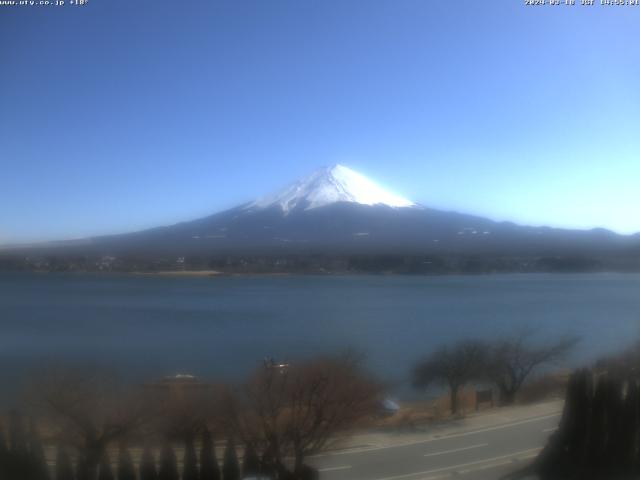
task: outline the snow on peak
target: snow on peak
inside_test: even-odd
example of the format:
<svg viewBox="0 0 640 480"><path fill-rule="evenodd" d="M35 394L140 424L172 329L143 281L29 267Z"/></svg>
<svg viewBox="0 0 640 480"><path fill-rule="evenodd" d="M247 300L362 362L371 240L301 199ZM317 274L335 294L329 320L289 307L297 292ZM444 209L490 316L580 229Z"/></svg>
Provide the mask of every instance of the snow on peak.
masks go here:
<svg viewBox="0 0 640 480"><path fill-rule="evenodd" d="M248 205L246 209L263 209L279 205L285 214L299 207L307 210L338 202L348 202L369 205L383 204L392 207L408 207L417 206L414 202L391 193L387 191L364 176L342 165L336 165L317 170L309 176L292 184L279 192L259 199Z"/></svg>

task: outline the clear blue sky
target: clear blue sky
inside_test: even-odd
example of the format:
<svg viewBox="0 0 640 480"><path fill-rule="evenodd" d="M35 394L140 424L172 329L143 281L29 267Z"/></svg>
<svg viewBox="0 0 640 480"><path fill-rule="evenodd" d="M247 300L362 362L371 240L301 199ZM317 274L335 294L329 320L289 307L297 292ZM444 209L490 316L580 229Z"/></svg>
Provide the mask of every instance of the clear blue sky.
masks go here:
<svg viewBox="0 0 640 480"><path fill-rule="evenodd" d="M573 227L603 226L622 232L640 232L640 51L638 44L640 7L524 7L524 1L327 0L213 1L90 0L86 7L0 7L0 243L67 238L126 231L199 217L267 193L323 165L341 162L424 205L482 214L495 219Z"/></svg>

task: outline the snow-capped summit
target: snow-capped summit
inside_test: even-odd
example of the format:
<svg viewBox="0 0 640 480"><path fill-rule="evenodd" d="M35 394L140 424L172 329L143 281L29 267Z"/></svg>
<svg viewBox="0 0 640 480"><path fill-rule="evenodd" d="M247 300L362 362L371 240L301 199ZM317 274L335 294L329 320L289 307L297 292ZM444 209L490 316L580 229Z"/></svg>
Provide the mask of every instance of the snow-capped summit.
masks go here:
<svg viewBox="0 0 640 480"><path fill-rule="evenodd" d="M330 167L321 168L305 178L296 182L279 192L259 199L247 205L246 209L262 209L279 206L285 214L298 208L308 210L339 202L347 202L368 205L386 205L392 207L410 207L417 206L414 202L387 191L366 177L353 170L341 165L335 165Z"/></svg>

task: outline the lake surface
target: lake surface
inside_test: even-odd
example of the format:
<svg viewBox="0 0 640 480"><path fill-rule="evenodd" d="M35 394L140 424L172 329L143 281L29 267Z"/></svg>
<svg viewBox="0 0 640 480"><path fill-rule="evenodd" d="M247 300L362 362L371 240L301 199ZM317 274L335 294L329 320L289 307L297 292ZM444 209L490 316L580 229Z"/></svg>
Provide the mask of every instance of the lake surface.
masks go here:
<svg viewBox="0 0 640 480"><path fill-rule="evenodd" d="M352 347L368 353L368 366L386 379L401 383L407 380L411 364L437 346L466 337L489 338L514 332L520 325L534 326L540 341L566 334L578 334L583 338L571 361L582 362L625 346L640 338L640 274L436 276L317 276L179 278L117 275L0 273L0 383L5 386L15 385L29 369L38 370L55 360L76 361L110 365L135 378L153 378L166 374L186 372L209 378L237 379L254 369L265 356L289 360Z"/></svg>

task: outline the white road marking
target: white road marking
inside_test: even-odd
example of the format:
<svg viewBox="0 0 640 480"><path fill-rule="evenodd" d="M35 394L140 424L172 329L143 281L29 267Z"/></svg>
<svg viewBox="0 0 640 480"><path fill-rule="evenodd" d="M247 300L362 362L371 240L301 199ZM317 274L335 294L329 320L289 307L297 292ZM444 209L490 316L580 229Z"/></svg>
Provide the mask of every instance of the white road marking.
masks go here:
<svg viewBox="0 0 640 480"><path fill-rule="evenodd" d="M513 465L514 458L497 462L479 466L479 467L438 474L433 476L425 477L415 480L434 480L449 479L453 476L466 475L497 468L504 466L508 466ZM534 458L539 454L539 448L538 451L534 451L531 453L517 457L516 460L521 460L519 461L528 460Z"/></svg>
<svg viewBox="0 0 640 480"><path fill-rule="evenodd" d="M441 455L458 452L474 449L488 446L490 444L486 443L481 443L483 444L480 444L464 447L448 450L439 452L429 453L424 455L425 457L429 457Z"/></svg>
<svg viewBox="0 0 640 480"><path fill-rule="evenodd" d="M441 436L428 439L388 445L363 448L359 449L354 449L337 452L327 453L312 456L309 458L318 458L332 456L355 454L394 448L401 448L409 446L429 443L453 438L457 438L492 431L503 429L544 420L561 416L561 412L527 419L507 424L503 424L472 431L458 433Z"/></svg>
<svg viewBox="0 0 640 480"><path fill-rule="evenodd" d="M334 471L351 469L353 467L349 465L345 466L341 466L331 467L321 468L317 470L320 472L325 472Z"/></svg>
<svg viewBox="0 0 640 480"><path fill-rule="evenodd" d="M396 480L430 474L453 470L457 470L461 468L476 465L493 462L508 458L512 458L527 454L530 454L536 451L540 451L541 447L534 448L495 457L449 466L439 468L430 470L394 476L379 478L375 480Z"/></svg>
<svg viewBox="0 0 640 480"><path fill-rule="evenodd" d="M459 470L454 473L461 475L464 475L481 471L489 470L508 465L513 465L513 458L506 460L502 460L498 462L492 463L475 468L468 469L464 470ZM524 460L528 460L536 457L541 449L537 449L531 453L517 457L515 460L523 461ZM433 480L433 476L428 478L423 480Z"/></svg>
<svg viewBox="0 0 640 480"><path fill-rule="evenodd" d="M449 473L445 473L447 474L441 474L433 476L427 477L425 477L419 480L438 480L446 478L450 478L453 476Z"/></svg>
<svg viewBox="0 0 640 480"><path fill-rule="evenodd" d="M473 431L447 435L440 437L437 439L432 439L415 443L427 443L432 441L448 439L455 438L482 433L490 431L493 431L520 425L539 421L559 416L562 414L560 412L555 414L547 415L515 422L509 424L505 424L486 428Z"/></svg>

